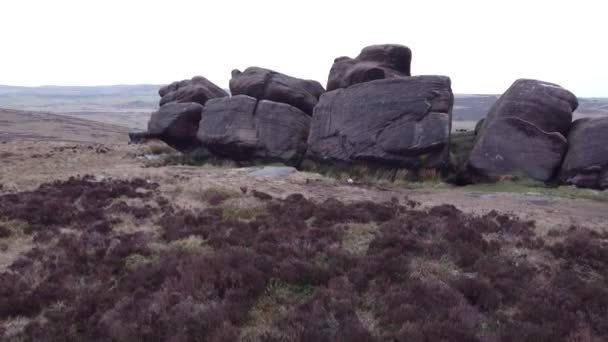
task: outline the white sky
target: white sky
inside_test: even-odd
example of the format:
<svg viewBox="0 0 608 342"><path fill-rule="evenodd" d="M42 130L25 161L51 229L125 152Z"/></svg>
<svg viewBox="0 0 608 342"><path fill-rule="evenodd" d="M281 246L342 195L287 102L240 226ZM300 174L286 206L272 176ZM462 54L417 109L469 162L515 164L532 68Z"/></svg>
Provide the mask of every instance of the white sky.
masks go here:
<svg viewBox="0 0 608 342"><path fill-rule="evenodd" d="M346 55L353 57L367 44L397 43L409 46L413 50L412 74L443 74L451 77L453 90L459 93L501 93L517 78L535 78L560 84L580 96L608 96L608 0L579 0L575 1L543 0L468 1L464 0L428 1L315 1L283 1L89 0L0 0L0 84L25 85L79 85L165 83L201 74L221 86L227 87L231 69L254 65L269 68L298 77L316 79L325 85L328 72L335 57Z"/></svg>

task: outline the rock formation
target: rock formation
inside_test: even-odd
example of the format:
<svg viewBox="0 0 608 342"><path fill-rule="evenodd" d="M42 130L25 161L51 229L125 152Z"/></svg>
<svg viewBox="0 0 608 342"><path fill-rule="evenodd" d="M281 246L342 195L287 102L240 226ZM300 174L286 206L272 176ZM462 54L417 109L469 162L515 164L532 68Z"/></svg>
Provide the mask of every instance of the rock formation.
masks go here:
<svg viewBox="0 0 608 342"><path fill-rule="evenodd" d="M168 103L152 114L148 124L148 129L147 136L159 139L163 141L172 147L181 151L185 151L193 149L199 146L197 138L197 132L203 108L203 106L197 103L189 102L191 103Z"/></svg>
<svg viewBox="0 0 608 342"><path fill-rule="evenodd" d="M351 162L364 161L394 166L418 168L430 168L441 167L448 163L449 155L449 142L453 99L450 78L442 76L418 76L413 77L378 80L354 85L347 88L328 92L322 95L313 115L307 156L318 161L328 161Z"/></svg>
<svg viewBox="0 0 608 342"><path fill-rule="evenodd" d="M177 102L181 103L186 102L195 102L204 105L208 99L228 96L228 93L204 77L200 76L196 76L189 80L176 81L159 89L159 94L161 97L160 106L173 102Z"/></svg>
<svg viewBox="0 0 608 342"><path fill-rule="evenodd" d="M231 97L209 100L202 113L198 135L199 140L213 155L238 160L247 160L262 159L277 160L292 164L298 164L306 150L306 142L310 125L310 116L297 108L287 104L264 100L260 101L252 97L244 95L239 95Z"/></svg>
<svg viewBox="0 0 608 342"><path fill-rule="evenodd" d="M330 72L327 85L327 91L348 87L354 84L375 80L382 79L405 77L410 76L411 51L407 46L387 44L389 45L373 45L364 48L356 58L344 57L336 58Z"/></svg>
<svg viewBox="0 0 608 342"><path fill-rule="evenodd" d="M565 137L568 133L572 118L572 113L578 106L577 98L570 92L557 85L536 80L520 79L515 82L499 99L492 107L477 134L477 140L471 153L468 165L474 174L489 178L512 173L519 173L537 180L546 181L554 176L567 149L567 141Z"/></svg>
<svg viewBox="0 0 608 342"><path fill-rule="evenodd" d="M569 147L561 167L560 178L563 182L581 187L601 189L608 189L608 117L600 118L587 118L576 120L573 124L568 137Z"/></svg>
<svg viewBox="0 0 608 342"><path fill-rule="evenodd" d="M322 85L316 81L300 79L282 74L271 70L257 67L249 67L243 72L236 69L232 71L232 78L230 81L230 90L233 95L247 95L260 100L268 100L288 104L297 108L310 115L318 101L319 96L325 91Z"/></svg>

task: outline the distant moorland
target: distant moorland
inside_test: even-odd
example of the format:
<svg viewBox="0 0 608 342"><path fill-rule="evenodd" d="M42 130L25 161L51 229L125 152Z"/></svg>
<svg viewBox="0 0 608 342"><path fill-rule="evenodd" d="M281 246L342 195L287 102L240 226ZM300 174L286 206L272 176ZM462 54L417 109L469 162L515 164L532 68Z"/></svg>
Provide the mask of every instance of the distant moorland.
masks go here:
<svg viewBox="0 0 608 342"><path fill-rule="evenodd" d="M50 112L133 128L142 129L146 127L150 113L158 108L159 97L157 93L159 85L125 85L103 86L58 86L24 87L0 85L0 108L4 108L40 112ZM478 120L484 117L499 95L465 94L455 94L455 102L453 110L453 129L471 129ZM593 116L608 116L608 98L579 98L579 107L575 113L574 118Z"/></svg>

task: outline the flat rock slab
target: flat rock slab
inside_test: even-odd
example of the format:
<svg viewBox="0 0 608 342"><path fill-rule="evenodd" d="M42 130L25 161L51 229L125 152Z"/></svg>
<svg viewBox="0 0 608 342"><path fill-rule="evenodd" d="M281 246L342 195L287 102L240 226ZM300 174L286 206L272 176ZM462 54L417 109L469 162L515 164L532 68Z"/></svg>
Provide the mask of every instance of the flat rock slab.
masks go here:
<svg viewBox="0 0 608 342"><path fill-rule="evenodd" d="M282 177L287 176L298 171L295 167L283 166L267 166L260 169L258 169L249 173L250 176L263 177Z"/></svg>

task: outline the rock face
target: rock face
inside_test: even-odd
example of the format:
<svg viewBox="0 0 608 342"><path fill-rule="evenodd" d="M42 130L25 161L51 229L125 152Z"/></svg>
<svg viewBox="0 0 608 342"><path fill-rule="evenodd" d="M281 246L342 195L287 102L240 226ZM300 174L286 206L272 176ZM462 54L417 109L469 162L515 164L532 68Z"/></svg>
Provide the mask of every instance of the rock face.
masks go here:
<svg viewBox="0 0 608 342"><path fill-rule="evenodd" d="M410 76L410 67L412 55L410 50L407 46L387 44L388 45L373 45L364 48L356 58L344 57L336 58L330 72L327 85L327 92L339 88L345 88L355 84L381 79L397 78Z"/></svg>
<svg viewBox="0 0 608 342"><path fill-rule="evenodd" d="M181 151L185 151L193 149L200 145L197 139L197 132L203 108L203 106L197 103L189 102L191 103L170 103L163 106L157 111L152 114L148 124L148 129L147 136L159 139L163 141L172 147Z"/></svg>
<svg viewBox="0 0 608 342"><path fill-rule="evenodd" d="M282 103L265 100L259 101L252 97L241 95L230 97L210 100L203 110L198 135L199 140L213 155L239 160L267 159L278 160L291 164L298 164L306 150L306 141L310 126L310 118L307 114L295 107Z"/></svg>
<svg viewBox="0 0 608 342"><path fill-rule="evenodd" d="M477 133L477 140L470 156L468 166L474 174L484 177L494 177L511 173L521 173L536 180L547 181L554 176L567 149L567 141L565 137L568 133L572 119L572 113L578 106L577 98L570 92L557 85L536 80L520 79L515 82L499 99L490 110L482 126Z"/></svg>
<svg viewBox="0 0 608 342"><path fill-rule="evenodd" d="M601 118L588 118L580 119L574 122L568 136L568 140L569 144L567 153L561 167L560 178L563 182L581 187L601 189L608 189L608 118L603 117Z"/></svg>
<svg viewBox="0 0 608 342"><path fill-rule="evenodd" d="M228 96L228 93L204 77L200 76L196 76L189 80L185 80L174 82L159 89L159 94L161 97L160 106L173 102L177 102L181 103L188 102L195 102L204 105L208 99Z"/></svg>
<svg viewBox="0 0 608 342"><path fill-rule="evenodd" d="M307 155L312 159L320 161L356 162L363 161L412 168L433 168L445 166L449 158L449 141L453 100L450 78L442 76L418 76L414 77L379 80L358 84L345 89L338 89L322 95L313 115Z"/></svg>
<svg viewBox="0 0 608 342"><path fill-rule="evenodd" d="M260 100L270 100L276 102L288 104L297 108L310 115L318 101L319 96L325 91L321 84L315 81L300 79L282 74L271 70L257 67L250 67L243 72L236 70L232 70L232 78L230 81L230 90L233 95L247 95Z"/></svg>

